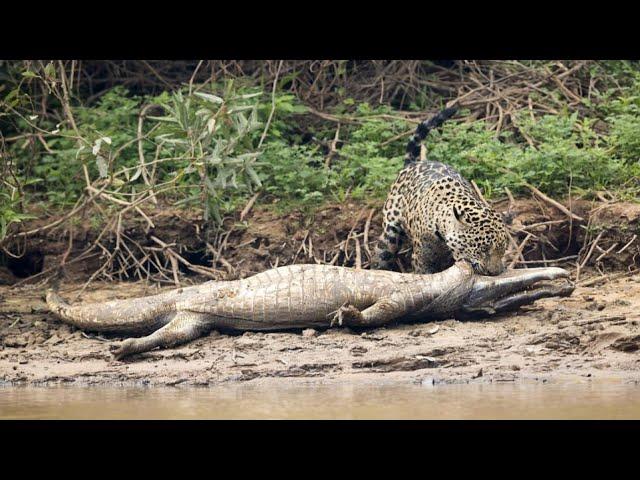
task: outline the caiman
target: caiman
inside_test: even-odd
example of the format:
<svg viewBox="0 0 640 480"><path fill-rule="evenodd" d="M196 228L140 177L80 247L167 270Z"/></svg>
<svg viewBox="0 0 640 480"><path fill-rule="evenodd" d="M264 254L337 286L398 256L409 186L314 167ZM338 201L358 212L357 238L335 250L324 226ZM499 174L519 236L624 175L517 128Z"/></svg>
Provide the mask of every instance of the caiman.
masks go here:
<svg viewBox="0 0 640 480"><path fill-rule="evenodd" d="M422 321L483 315L503 312L545 297L570 295L574 287L567 279L559 285L550 283L534 285L541 281L568 277L568 271L554 267L509 270L498 276L489 277L474 274L471 264L460 262L439 273L422 275L375 270L365 270L323 265L291 265L268 270L244 279L231 281L212 281L151 296L81 305L69 305L53 290L48 291L46 297L48 308L63 321L84 330L125 334L150 334L140 338L130 338L111 346L116 360L135 353L147 352L157 347L169 347L190 341L211 330L260 331L331 327L335 326L376 327L397 321Z"/></svg>

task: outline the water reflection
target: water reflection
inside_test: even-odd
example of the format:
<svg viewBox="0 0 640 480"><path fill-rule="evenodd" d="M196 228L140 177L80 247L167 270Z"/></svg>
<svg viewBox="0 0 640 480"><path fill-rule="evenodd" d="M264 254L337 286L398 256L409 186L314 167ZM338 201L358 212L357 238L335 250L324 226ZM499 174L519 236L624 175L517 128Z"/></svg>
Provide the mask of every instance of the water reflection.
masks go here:
<svg viewBox="0 0 640 480"><path fill-rule="evenodd" d="M430 386L410 385L309 385L305 386L261 385L236 385L201 388L83 388L78 387L0 388L0 419L15 419L640 419L640 387L633 384L596 382L581 384L493 384Z"/></svg>

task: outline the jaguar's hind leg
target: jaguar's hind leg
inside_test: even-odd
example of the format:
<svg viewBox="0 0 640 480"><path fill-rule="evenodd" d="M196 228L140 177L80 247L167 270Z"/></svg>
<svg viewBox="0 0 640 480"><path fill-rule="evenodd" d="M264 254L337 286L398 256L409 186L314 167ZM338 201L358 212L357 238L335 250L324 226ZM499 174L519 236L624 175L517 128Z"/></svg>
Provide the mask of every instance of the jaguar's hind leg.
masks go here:
<svg viewBox="0 0 640 480"><path fill-rule="evenodd" d="M402 228L399 223L385 223L383 232L379 238L375 251L375 258L372 266L374 269L387 270L396 270L396 265L395 261L399 250L404 240L405 236Z"/></svg>
<svg viewBox="0 0 640 480"><path fill-rule="evenodd" d="M435 237L430 235L426 235L414 241L412 247L412 265L413 273L422 274L436 273L444 270L449 267L454 263L450 252L444 243L440 241Z"/></svg>
<svg viewBox="0 0 640 480"><path fill-rule="evenodd" d="M397 254L406 236L403 226L403 220L396 192L393 188L385 203L382 214L383 218L383 231L378 240L375 250L375 255L372 268L384 270L396 270L396 262Z"/></svg>
<svg viewBox="0 0 640 480"><path fill-rule="evenodd" d="M432 247L427 243L418 240L413 242L412 256L411 260L413 273L418 274L426 274L435 273L437 270L436 262L434 262L434 253Z"/></svg>

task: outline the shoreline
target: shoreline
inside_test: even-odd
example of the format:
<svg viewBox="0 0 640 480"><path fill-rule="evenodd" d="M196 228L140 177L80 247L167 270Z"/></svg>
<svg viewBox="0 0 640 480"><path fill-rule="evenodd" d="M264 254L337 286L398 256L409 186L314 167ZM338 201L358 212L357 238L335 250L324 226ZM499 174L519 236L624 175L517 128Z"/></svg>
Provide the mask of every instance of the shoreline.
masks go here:
<svg viewBox="0 0 640 480"><path fill-rule="evenodd" d="M517 312L476 321L448 320L424 323L399 324L357 332L344 328L268 333L248 332L238 335L228 335L215 332L176 348L157 350L115 362L109 351L109 343L124 337L89 334L62 323L46 311L40 290L29 288L11 291L0 286L0 295L5 299L0 309L0 385L151 386L213 386L234 383L256 384L274 379L289 383L301 382L343 384L363 381L413 383L447 384L516 382L538 378L540 383L583 378L588 381L617 377L630 382L640 381L640 277L636 274L601 285L577 288L571 297L544 299ZM150 294L150 287L142 283L97 283L84 294L83 302ZM69 296L79 285L67 284L61 294Z"/></svg>

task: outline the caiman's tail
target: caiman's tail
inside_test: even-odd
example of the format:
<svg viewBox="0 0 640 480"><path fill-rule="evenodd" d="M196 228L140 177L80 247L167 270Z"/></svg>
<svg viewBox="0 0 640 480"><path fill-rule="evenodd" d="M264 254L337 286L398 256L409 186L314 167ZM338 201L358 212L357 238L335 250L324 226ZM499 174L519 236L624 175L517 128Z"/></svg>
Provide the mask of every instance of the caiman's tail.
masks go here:
<svg viewBox="0 0 640 480"><path fill-rule="evenodd" d="M116 300L100 303L80 305L70 305L53 290L48 290L46 296L46 302L50 311L63 321L84 330L105 332L130 333L143 332L154 329L170 320L171 314L175 312L175 299L171 292L152 296L122 300Z"/></svg>
<svg viewBox="0 0 640 480"><path fill-rule="evenodd" d="M440 126L448 119L456 113L458 109L457 107L452 107L443 110L433 117L419 124L415 132L410 139L407 145L405 159L405 166L416 161L420 158L420 151L421 143L428 135L429 131Z"/></svg>

